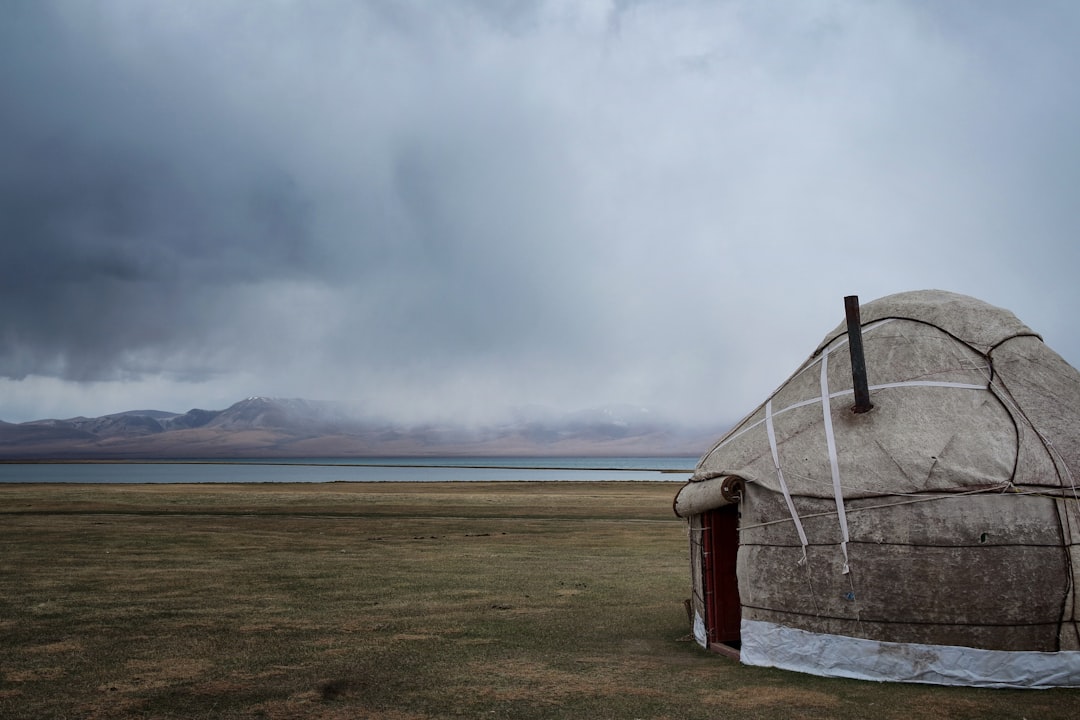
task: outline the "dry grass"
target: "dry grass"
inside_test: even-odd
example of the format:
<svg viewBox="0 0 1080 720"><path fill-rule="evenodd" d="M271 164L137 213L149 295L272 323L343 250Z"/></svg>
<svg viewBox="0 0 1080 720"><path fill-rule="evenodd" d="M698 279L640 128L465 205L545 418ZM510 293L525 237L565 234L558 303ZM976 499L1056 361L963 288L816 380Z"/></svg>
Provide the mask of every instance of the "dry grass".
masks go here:
<svg viewBox="0 0 1080 720"><path fill-rule="evenodd" d="M1073 691L992 691L830 680L738 665L689 643L682 601L688 593L685 528L669 510L675 485L668 483L325 484L321 485L38 485L0 485L0 718L391 718L814 718L1072 718L1080 715L1080 693Z"/></svg>

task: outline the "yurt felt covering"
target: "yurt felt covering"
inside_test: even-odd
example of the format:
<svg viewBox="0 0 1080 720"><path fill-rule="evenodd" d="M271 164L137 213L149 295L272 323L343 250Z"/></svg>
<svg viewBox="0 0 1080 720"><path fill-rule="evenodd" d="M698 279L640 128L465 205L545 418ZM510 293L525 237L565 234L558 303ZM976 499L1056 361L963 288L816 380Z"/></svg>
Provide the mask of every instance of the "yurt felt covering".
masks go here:
<svg viewBox="0 0 1080 720"><path fill-rule="evenodd" d="M742 661L821 674L955 684L1019 686L1080 685L1080 628L1074 582L1080 575L1080 504L1075 475L1080 475L1080 374L1008 311L965 296L939 291L919 291L886 297L861 307L863 344L873 410L855 414L846 324L832 331L791 378L702 457L692 478L675 497L675 513L689 519L697 635L704 645L700 552L701 514L737 499L740 507L737 574L742 613ZM729 492L735 479L742 493Z"/></svg>

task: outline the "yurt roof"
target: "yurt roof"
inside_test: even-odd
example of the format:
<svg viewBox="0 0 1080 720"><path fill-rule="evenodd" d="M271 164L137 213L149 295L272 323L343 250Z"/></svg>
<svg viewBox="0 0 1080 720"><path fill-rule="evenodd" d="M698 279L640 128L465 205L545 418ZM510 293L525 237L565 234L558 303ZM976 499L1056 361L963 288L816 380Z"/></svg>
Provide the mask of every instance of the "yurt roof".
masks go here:
<svg viewBox="0 0 1080 720"><path fill-rule="evenodd" d="M1008 339L1019 336L1038 336L1011 312L969 296L940 290L922 290L891 295L870 302L859 308L863 325L890 318L899 318L924 323L938 328L984 354ZM814 354L818 354L827 345L847 332L847 323L843 323L827 335Z"/></svg>
<svg viewBox="0 0 1080 720"><path fill-rule="evenodd" d="M861 306L863 344L874 410L860 414L852 413L853 395L846 323L829 333L805 363L770 397L728 433L700 461L692 479L676 497L675 510L682 517L730 502L730 480L725 494L720 487L729 476L797 496L832 498L840 487L844 497L870 497L889 494L958 492L1028 485L1075 491L1072 468L1080 472L1080 375L1011 312L970 297L938 290L925 290L888 296Z"/></svg>

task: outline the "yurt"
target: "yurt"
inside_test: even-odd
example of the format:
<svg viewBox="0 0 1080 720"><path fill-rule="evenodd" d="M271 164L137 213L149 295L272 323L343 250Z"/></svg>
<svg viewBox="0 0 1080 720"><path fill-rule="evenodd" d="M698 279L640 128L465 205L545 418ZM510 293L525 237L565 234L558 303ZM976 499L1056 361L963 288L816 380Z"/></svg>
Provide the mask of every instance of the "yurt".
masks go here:
<svg viewBox="0 0 1080 720"><path fill-rule="evenodd" d="M674 500L675 514L688 520L693 594L690 604L695 639L704 647L738 654L743 663L838 677L996 687L1080 686L1080 612L1075 586L1080 567L1080 374L1008 311L967 296L932 290L896 294L860 306L849 297L847 321L831 332L787 381L707 452Z"/></svg>

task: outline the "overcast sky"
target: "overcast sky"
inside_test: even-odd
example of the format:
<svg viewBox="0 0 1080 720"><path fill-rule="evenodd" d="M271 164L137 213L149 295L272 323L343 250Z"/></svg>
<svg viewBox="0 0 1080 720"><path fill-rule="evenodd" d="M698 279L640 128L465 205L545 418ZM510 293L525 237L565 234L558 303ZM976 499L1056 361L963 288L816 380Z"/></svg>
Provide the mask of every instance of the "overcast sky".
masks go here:
<svg viewBox="0 0 1080 720"><path fill-rule="evenodd" d="M220 409L250 394L343 401L408 420L454 417L481 419L518 404L573 410L623 402L688 419L728 423L762 402L843 318L843 296L871 299L905 290L936 288L969 294L1013 311L1071 363L1080 366L1080 2L1055 2L576 0L353 0L267 1L7 0L0 9L0 418L10 422L135 409Z"/></svg>

